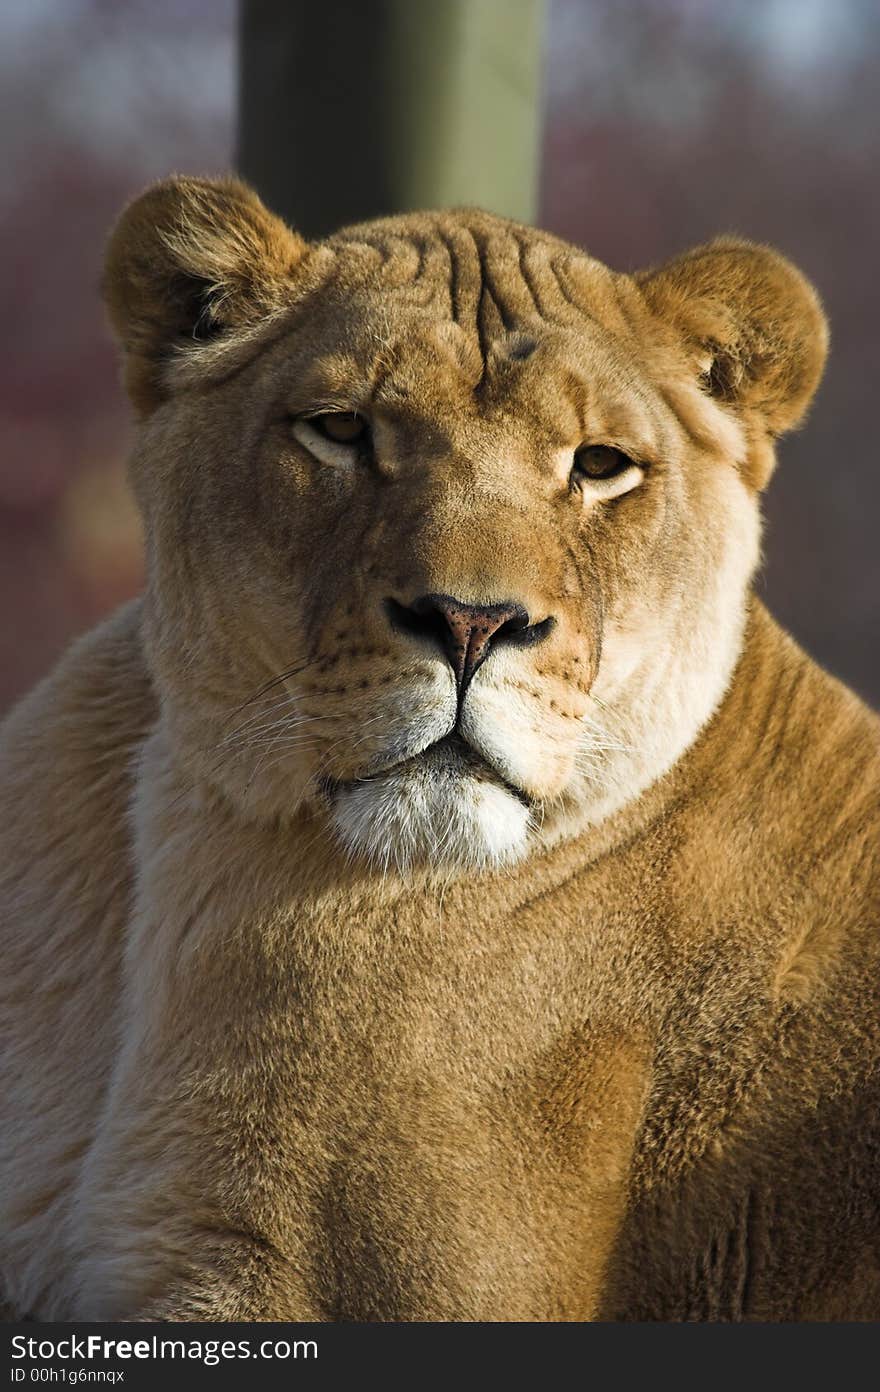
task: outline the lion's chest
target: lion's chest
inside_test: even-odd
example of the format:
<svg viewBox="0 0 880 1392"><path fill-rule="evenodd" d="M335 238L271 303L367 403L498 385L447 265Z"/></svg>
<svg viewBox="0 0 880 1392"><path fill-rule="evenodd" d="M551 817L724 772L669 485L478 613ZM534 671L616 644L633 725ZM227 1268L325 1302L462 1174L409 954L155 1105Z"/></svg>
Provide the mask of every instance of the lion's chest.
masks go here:
<svg viewBox="0 0 880 1392"><path fill-rule="evenodd" d="M590 1313L611 1234L617 1219L646 1080L644 1036L637 1025L623 1029L590 986L585 965L558 941L488 940L456 932L452 924L443 943L424 936L395 941L392 933L358 936L362 951L334 952L328 940L305 933L289 956L290 999L277 992L271 1026L273 1087L266 1100L278 1139L270 1162L257 1158L252 1183L275 1194L279 1231L292 1263L305 1262L307 1282L321 1308L335 1318L580 1318Z"/></svg>
<svg viewBox="0 0 880 1392"><path fill-rule="evenodd" d="M226 860L187 844L186 879L169 850L142 884L143 911L133 925L128 963L138 1009L114 1094L114 1121L91 1164L88 1189L97 1214L89 1233L107 1220L108 1250L123 1244L139 1272L141 1234L118 1235L116 1204L136 1184L157 1211L177 1216L197 1210L210 1233L256 1236L259 1259L272 1260L271 1292L260 1307L276 1318L497 1319L583 1318L595 1311L606 1257L621 1216L634 1143L647 1091L655 1011L639 957L650 937L632 911L641 877L606 885L598 872L564 893L536 896L530 879L508 913L483 902L483 884L435 898L404 893L377 906L371 889L329 887L321 896L257 874L269 862L234 844ZM141 1144L144 1136L162 1137L161 1148Z"/></svg>

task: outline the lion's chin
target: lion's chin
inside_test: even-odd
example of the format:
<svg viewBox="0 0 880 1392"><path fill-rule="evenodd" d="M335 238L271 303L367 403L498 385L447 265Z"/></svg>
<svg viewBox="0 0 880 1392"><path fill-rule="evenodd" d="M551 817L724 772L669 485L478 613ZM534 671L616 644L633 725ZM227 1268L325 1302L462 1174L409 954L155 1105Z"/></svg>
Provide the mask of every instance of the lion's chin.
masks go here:
<svg viewBox="0 0 880 1392"><path fill-rule="evenodd" d="M420 867L487 869L507 865L521 858L527 849L530 820L529 808L515 792L467 759L456 756L448 747L437 746L414 759L365 780L337 786L332 801L334 827L342 844L350 854L383 868L405 872Z"/></svg>

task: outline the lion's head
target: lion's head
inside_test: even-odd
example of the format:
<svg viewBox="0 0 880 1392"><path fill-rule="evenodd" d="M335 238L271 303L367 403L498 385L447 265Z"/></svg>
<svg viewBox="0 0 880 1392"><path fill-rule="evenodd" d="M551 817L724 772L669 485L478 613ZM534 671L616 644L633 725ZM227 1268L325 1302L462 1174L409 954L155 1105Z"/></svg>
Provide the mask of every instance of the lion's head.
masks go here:
<svg viewBox="0 0 880 1392"><path fill-rule="evenodd" d="M553 236L472 210L403 216L350 228L319 244L305 244L238 182L177 179L155 186L125 212L110 244L105 289L140 424L132 469L148 535L147 646L175 756L194 779L209 781L252 817L328 816L343 847L382 864L498 865L614 811L675 763L720 702L740 648L747 592L759 549L759 493L772 471L774 438L800 420L819 380L826 349L825 320L813 289L787 261L767 248L725 238L637 276L618 274Z"/></svg>

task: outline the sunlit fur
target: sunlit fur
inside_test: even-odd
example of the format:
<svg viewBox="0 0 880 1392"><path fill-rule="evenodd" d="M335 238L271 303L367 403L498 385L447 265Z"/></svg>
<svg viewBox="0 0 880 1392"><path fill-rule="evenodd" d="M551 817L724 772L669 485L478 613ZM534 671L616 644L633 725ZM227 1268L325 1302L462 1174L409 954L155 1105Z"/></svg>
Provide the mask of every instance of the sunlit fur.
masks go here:
<svg viewBox="0 0 880 1392"><path fill-rule="evenodd" d="M333 811L334 823L344 847L405 873L417 864L487 867L500 866L526 853L529 815L523 804L491 778L475 776L462 769L459 759L431 751L424 758L403 769L353 784L337 795Z"/></svg>
<svg viewBox="0 0 880 1392"><path fill-rule="evenodd" d="M84 639L6 721L0 739L0 1286L12 1314L56 1319L365 1320L880 1318L878 1127L877 721L782 633L750 591L759 552L760 502L780 435L800 422L822 373L827 337L822 307L803 275L773 250L726 237L636 276L618 274L550 235L472 210L389 218L307 244L236 180L171 179L127 208L108 246L105 294L137 420L131 474L148 535L147 593ZM536 643L497 639L461 696L441 640L391 621L426 594L526 610ZM369 452L323 437L313 418L337 411L369 422ZM582 445L604 445L632 463L596 482L574 467ZM829 460L829 489L847 490L846 460Z"/></svg>

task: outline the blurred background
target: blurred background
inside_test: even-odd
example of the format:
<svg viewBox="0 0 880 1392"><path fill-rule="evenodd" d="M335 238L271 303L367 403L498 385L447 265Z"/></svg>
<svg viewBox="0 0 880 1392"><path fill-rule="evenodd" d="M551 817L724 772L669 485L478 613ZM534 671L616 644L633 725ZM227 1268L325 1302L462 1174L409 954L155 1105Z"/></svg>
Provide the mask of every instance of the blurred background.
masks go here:
<svg viewBox="0 0 880 1392"><path fill-rule="evenodd" d="M831 315L833 343L830 370L805 430L786 441L766 505L768 528L762 589L776 613L818 659L876 703L880 702L880 546L875 542L880 499L873 427L880 299L874 262L880 237L880 107L875 93L880 44L880 8L875 0L626 0L245 0L240 11L234 0L6 0L0 8L0 141L6 172L0 192L5 330L0 379L0 711L46 672L70 639L141 587L140 528L124 481L129 422L98 293L106 234L123 203L151 180L173 171L211 173L239 166L277 208L308 231L418 202L481 202L501 212L531 217L621 270L652 263L721 231L776 244L816 281ZM356 133L362 157L333 158L333 142L350 144Z"/></svg>

